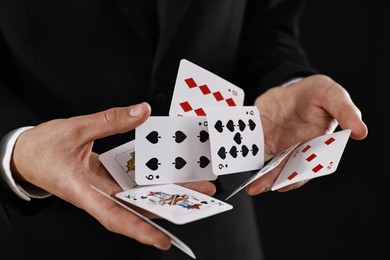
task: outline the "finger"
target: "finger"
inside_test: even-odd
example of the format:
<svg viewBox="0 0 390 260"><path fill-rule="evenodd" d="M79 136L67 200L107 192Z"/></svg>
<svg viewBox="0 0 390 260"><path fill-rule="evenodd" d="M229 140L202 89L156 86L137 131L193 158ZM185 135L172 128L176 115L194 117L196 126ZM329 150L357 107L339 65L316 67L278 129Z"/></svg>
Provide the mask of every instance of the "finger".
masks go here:
<svg viewBox="0 0 390 260"><path fill-rule="evenodd" d="M134 215L125 209L115 204L112 209L106 212L103 221L104 226L109 230L113 232L125 235L134 239L144 244L151 245L157 248L162 250L166 250L170 248L171 244L171 239L165 234L157 228L138 217Z"/></svg>
<svg viewBox="0 0 390 260"><path fill-rule="evenodd" d="M169 237L157 228L127 210L111 200L110 200L102 195L90 190L84 194L88 197L88 202L86 208L87 211L93 216L109 231L127 236L147 245L151 245L159 249L164 250L170 249L171 241Z"/></svg>
<svg viewBox="0 0 390 260"><path fill-rule="evenodd" d="M361 114L359 110L352 107L346 107L344 111L341 111L340 120L339 124L342 129L351 129L351 138L356 140L360 140L364 139L367 135L368 133L368 129L366 125L361 119Z"/></svg>
<svg viewBox="0 0 390 260"><path fill-rule="evenodd" d="M280 192L285 192L297 189L301 187L309 181L310 180L303 180L305 181L300 181L295 183L281 188L276 191Z"/></svg>
<svg viewBox="0 0 390 260"><path fill-rule="evenodd" d="M249 185L246 188L248 195L254 196L260 194L260 193L264 193L272 189L272 187L277 177L279 172L274 170L261 177L260 178ZM292 190L297 189L301 187L309 181L310 180L302 180L304 181L297 182L281 188L276 191L281 192L286 192Z"/></svg>
<svg viewBox="0 0 390 260"><path fill-rule="evenodd" d="M147 120L151 113L151 109L148 103L144 102L139 104L127 107L113 108L93 114L70 118L73 120L77 120L77 130L80 136L88 141L91 141L108 136L127 132L135 128Z"/></svg>
<svg viewBox="0 0 390 260"><path fill-rule="evenodd" d="M247 194L252 196L267 192L267 191L272 190L271 189L279 175L287 161L283 161L277 166L272 170L262 176L248 185L246 189Z"/></svg>
<svg viewBox="0 0 390 260"><path fill-rule="evenodd" d="M366 124L362 120L362 114L360 110L356 107L347 91L338 84L333 82L328 91L325 97L324 102L324 108L335 118L336 118L339 124L342 129L352 129L351 138L358 140L364 139L368 135L368 130Z"/></svg>
<svg viewBox="0 0 390 260"><path fill-rule="evenodd" d="M254 181L246 187L246 191L248 195L254 196L268 191L271 189L277 178L280 172L281 168L280 164L279 166Z"/></svg>

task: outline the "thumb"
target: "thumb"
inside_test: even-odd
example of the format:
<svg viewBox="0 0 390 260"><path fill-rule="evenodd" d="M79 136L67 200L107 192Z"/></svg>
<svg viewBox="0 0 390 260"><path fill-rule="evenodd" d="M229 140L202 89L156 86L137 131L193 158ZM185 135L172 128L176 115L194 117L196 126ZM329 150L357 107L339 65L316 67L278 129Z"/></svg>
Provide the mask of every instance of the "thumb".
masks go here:
<svg viewBox="0 0 390 260"><path fill-rule="evenodd" d="M354 103L349 94L343 87L336 83L334 83L328 92L328 94L324 100L324 106L337 121L342 129L352 129L351 138L357 140L361 140L365 138L368 133L368 129L366 125L362 119L362 114L358 107Z"/></svg>
<svg viewBox="0 0 390 260"><path fill-rule="evenodd" d="M119 107L113 108L96 113L92 114L75 117L72 119L78 121L77 124L81 129L80 133L84 135L83 138L87 141L91 141L112 135L123 133L130 131L134 129L146 121L150 115L151 111L151 108L149 104L145 102L127 107Z"/></svg>

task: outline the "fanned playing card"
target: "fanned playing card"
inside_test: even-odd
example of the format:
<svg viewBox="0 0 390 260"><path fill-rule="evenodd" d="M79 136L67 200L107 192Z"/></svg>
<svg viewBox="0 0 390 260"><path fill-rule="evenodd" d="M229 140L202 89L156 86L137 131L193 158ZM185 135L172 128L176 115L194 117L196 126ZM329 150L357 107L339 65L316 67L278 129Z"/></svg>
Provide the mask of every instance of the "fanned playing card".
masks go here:
<svg viewBox="0 0 390 260"><path fill-rule="evenodd" d="M140 187L124 191L115 195L122 200L153 213L176 224L184 224L224 212L232 209L233 206L210 196L201 193L175 184L165 184L161 185L156 185Z"/></svg>
<svg viewBox="0 0 390 260"><path fill-rule="evenodd" d="M258 108L254 106L243 106L244 91L238 87L209 71L183 58L180 63L169 113L169 117L151 117L143 124L136 128L136 139L99 155L100 160L124 191L116 194L117 200L97 188L92 186L96 190L170 236L173 244L193 258L196 258L190 248L172 234L133 209L123 203L126 202L151 212L176 224L184 224L233 209L231 205L212 197L172 183L214 180L220 175L260 169L226 198L228 199L257 179L275 168L289 155L288 159L271 190L276 190L296 182L329 174L335 172L351 132L349 129L318 137L303 144L296 144L282 151L263 167L264 161L264 137Z"/></svg>
<svg viewBox="0 0 390 260"><path fill-rule="evenodd" d="M185 59L182 59L179 66L169 113L169 116L205 116L206 114L204 108L210 106L242 106L244 101L244 91L240 88L215 74Z"/></svg>
<svg viewBox="0 0 390 260"><path fill-rule="evenodd" d="M205 108L207 115L208 126L210 138L210 146L213 171L215 175L221 175L260 169L264 163L264 142L263 131L257 106L238 106L236 107L209 107Z"/></svg>
<svg viewBox="0 0 390 260"><path fill-rule="evenodd" d="M351 133L351 129L348 129L317 137L297 147L292 153L274 184L271 190L276 190L288 185L301 181L318 177L330 174L336 170L348 140Z"/></svg>
<svg viewBox="0 0 390 260"><path fill-rule="evenodd" d="M136 138L135 145L137 153L135 161L136 166L135 173L135 179L137 184L142 185L146 185L170 183L189 182L204 180L214 180L218 177L212 172L210 149L210 144L206 117L151 117L143 124L136 128Z"/></svg>
<svg viewBox="0 0 390 260"><path fill-rule="evenodd" d="M120 186L124 190L136 187L137 185L135 178L135 141L133 140L114 148L99 155L99 159L108 171Z"/></svg>

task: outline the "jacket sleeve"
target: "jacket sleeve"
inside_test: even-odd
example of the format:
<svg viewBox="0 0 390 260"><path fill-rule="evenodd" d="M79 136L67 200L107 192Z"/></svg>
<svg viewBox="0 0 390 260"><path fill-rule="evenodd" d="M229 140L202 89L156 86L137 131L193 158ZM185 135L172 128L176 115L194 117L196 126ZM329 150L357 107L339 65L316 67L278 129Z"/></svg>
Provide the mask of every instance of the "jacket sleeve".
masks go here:
<svg viewBox="0 0 390 260"><path fill-rule="evenodd" d="M12 92L12 86L18 83L19 78L16 71L20 71L22 70L12 69L16 66L15 57L11 59L10 48L7 47L12 43L5 42L3 35L2 28L0 28L0 103L0 139L7 133L12 130L25 126L36 125L41 122L40 118L36 115L32 109L20 99L15 97Z"/></svg>
<svg viewBox="0 0 390 260"><path fill-rule="evenodd" d="M303 77L317 73L317 70L311 66L307 57L299 41L299 21L300 15L304 7L304 1L300 0L283 0L253 1L249 0L246 7L246 13L241 38L241 43L239 47L238 64L238 77L237 82L246 89L249 98L247 102L253 103L254 99L268 88L274 86L279 85L286 81L296 77Z"/></svg>
<svg viewBox="0 0 390 260"><path fill-rule="evenodd" d="M26 126L33 126L39 124L41 120L28 105L24 103L22 99L18 99L13 95L12 91L14 84L18 84L18 76L13 67L17 63L11 58L9 44L4 40L2 28L0 28L0 111L0 140L9 132L15 129ZM51 198L40 200L25 201L20 198L8 187L6 183L0 183L0 219L4 220L9 223L12 219L12 215L16 213L18 214L29 215L35 214L52 205L56 198Z"/></svg>

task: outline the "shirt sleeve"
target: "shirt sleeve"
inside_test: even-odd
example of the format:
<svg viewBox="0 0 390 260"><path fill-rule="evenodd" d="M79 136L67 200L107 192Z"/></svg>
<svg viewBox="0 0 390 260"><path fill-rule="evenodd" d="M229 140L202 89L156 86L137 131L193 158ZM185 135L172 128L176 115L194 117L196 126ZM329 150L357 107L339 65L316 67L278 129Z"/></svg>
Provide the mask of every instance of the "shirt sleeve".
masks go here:
<svg viewBox="0 0 390 260"><path fill-rule="evenodd" d="M23 187L15 181L12 175L11 169L10 165L13 148L17 140L21 133L28 129L32 128L32 126L27 127L22 127L11 131L2 138L0 142L0 158L1 162L0 169L0 180L2 184L6 186L22 199L28 201L32 198L45 198L50 196L51 194L39 188L32 185L27 187Z"/></svg>

